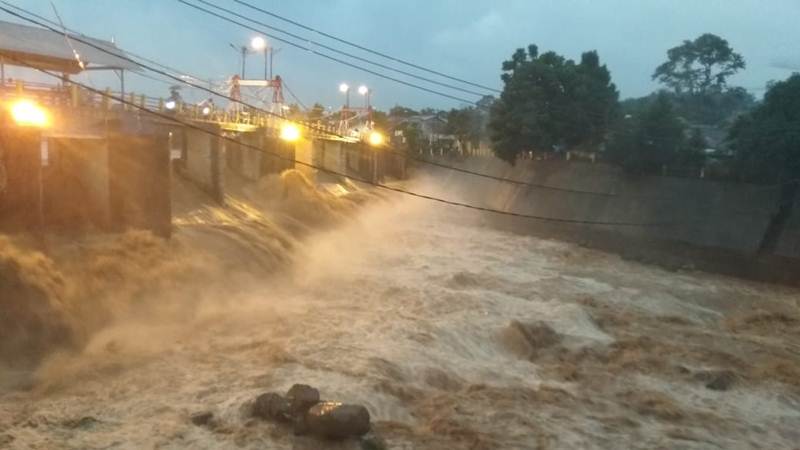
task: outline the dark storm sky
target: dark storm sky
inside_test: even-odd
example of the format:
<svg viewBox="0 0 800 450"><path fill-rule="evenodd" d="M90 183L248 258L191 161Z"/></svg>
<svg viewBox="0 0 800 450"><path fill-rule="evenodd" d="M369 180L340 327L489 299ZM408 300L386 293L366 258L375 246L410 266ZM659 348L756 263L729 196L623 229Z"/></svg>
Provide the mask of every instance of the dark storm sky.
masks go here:
<svg viewBox="0 0 800 450"><path fill-rule="evenodd" d="M748 69L731 80L731 84L744 86L760 97L766 81L786 78L793 70L800 71L800 0L404 0L250 0L260 6L326 32L465 79L500 88L500 65L515 49L535 42L541 50L552 50L574 59L584 50L596 49L609 68L623 98L647 94L658 86L649 79L654 68L665 59L665 50L706 31L721 35L746 58ZM114 38L121 47L199 76L221 80L239 71L239 57L228 43L245 44L254 33L191 9L173 0L54 0L66 25L98 38ZM306 105L319 101L334 108L343 102L336 86L344 81L353 85L366 84L375 90L374 104L383 109L399 103L410 106L457 107L459 103L375 77L277 42L276 70ZM251 11L246 15L343 49L342 45ZM167 86L132 76L128 86L153 95L164 95ZM54 15L48 0L17 0L13 3L53 19ZM263 72L263 60L254 54L247 60L253 77ZM97 85L113 84L113 78L93 73L92 82ZM241 11L248 11L232 1L214 1L218 4ZM1 20L19 21L0 13ZM470 94L453 93L472 99Z"/></svg>

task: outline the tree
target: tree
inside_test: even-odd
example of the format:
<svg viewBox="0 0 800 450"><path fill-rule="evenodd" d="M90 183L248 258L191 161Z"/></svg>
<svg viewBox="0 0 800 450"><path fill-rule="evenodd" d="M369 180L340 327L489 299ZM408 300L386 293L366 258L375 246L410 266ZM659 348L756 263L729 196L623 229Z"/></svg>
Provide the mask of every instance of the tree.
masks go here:
<svg viewBox="0 0 800 450"><path fill-rule="evenodd" d="M419 114L418 112L410 108L405 107L397 105L389 109L389 116L396 118L405 118L413 116Z"/></svg>
<svg viewBox="0 0 800 450"><path fill-rule="evenodd" d="M551 51L540 55L535 45L530 45L527 50L519 49L502 65L504 86L502 94L492 107L489 122L490 135L496 156L513 164L519 152L533 150L550 151L558 147L594 146L602 142L616 112L618 93L606 66L600 64L598 54L593 51L584 53L578 64Z"/></svg>
<svg viewBox="0 0 800 450"><path fill-rule="evenodd" d="M660 93L639 117L626 118L615 132L608 147L608 156L611 161L619 164L628 172L636 174L652 174L659 173L665 165L680 162L681 151L687 149L686 144L683 124L675 113L673 105L666 93Z"/></svg>
<svg viewBox="0 0 800 450"><path fill-rule="evenodd" d="M407 152L412 153L421 154L423 150L423 137L418 125L414 123L405 122L398 125L395 129L396 131L400 131L404 139L404 144Z"/></svg>
<svg viewBox="0 0 800 450"><path fill-rule="evenodd" d="M307 114L307 119L310 121L317 121L321 120L324 115L325 110L323 105L319 103L315 103L312 107Z"/></svg>
<svg viewBox="0 0 800 450"><path fill-rule="evenodd" d="M734 155L739 176L745 180L772 183L780 185L780 194L776 213L773 217L765 233L760 246L762 252L773 251L789 219L800 192L800 74L796 73L784 81L771 84L765 96L763 102L750 113L742 116L736 121L730 131L729 138Z"/></svg>
<svg viewBox="0 0 800 450"><path fill-rule="evenodd" d="M726 40L713 34L705 33L693 41L685 40L682 45L673 48L667 51L668 60L656 68L652 78L673 89L676 94L703 94L722 91L726 86L727 78L745 67L745 62L742 56L734 51Z"/></svg>
<svg viewBox="0 0 800 450"><path fill-rule="evenodd" d="M302 113L300 107L295 103L293 103L288 106L288 109L286 115L289 118L293 120L297 120L302 118Z"/></svg>
<svg viewBox="0 0 800 450"><path fill-rule="evenodd" d="M480 139L483 131L482 126L482 119L481 115L477 109L472 107L458 109L453 109L448 112L446 117L447 123L446 129L447 133L454 135L464 147L468 142L475 146Z"/></svg>
<svg viewBox="0 0 800 450"><path fill-rule="evenodd" d="M737 172L743 180L772 183L783 183L800 177L800 74L796 73L786 80L772 84L765 95L763 102L748 114L740 116L731 129L728 138L736 160Z"/></svg>
<svg viewBox="0 0 800 450"><path fill-rule="evenodd" d="M389 130L389 116L385 112L378 110L372 110L372 118L373 124L375 129L382 130Z"/></svg>

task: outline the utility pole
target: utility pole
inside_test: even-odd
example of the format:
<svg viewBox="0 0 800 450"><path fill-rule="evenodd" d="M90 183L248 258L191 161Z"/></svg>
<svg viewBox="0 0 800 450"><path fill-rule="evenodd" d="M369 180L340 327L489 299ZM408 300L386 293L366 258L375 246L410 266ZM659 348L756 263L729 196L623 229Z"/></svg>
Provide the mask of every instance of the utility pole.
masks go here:
<svg viewBox="0 0 800 450"><path fill-rule="evenodd" d="M245 68L247 51L247 47L243 45L242 47L241 45L241 56L242 60L241 71L241 75L242 79L245 79Z"/></svg>

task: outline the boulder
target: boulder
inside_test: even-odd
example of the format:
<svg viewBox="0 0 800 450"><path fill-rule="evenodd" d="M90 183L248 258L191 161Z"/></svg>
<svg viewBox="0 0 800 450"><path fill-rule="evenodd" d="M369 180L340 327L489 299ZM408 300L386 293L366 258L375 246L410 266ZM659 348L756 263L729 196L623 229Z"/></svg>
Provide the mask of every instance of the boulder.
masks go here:
<svg viewBox="0 0 800 450"><path fill-rule="evenodd" d="M370 431L370 416L368 411L363 405L352 405L335 402L321 402L311 407L308 411L295 425L295 434L308 434L331 439L342 439L350 437L360 437Z"/></svg>
<svg viewBox="0 0 800 450"><path fill-rule="evenodd" d="M320 394L318 390L308 385L302 384L294 384L287 393L286 399L289 403L290 411L292 415L297 416L304 414L313 406L320 402Z"/></svg>
<svg viewBox="0 0 800 450"><path fill-rule="evenodd" d="M213 413L208 411L204 412L198 412L191 415L190 419L193 424L199 426L203 426L208 425L213 417Z"/></svg>
<svg viewBox="0 0 800 450"><path fill-rule="evenodd" d="M278 421L292 421L292 416L289 401L277 393L265 393L256 398L252 410L252 415L265 420Z"/></svg>

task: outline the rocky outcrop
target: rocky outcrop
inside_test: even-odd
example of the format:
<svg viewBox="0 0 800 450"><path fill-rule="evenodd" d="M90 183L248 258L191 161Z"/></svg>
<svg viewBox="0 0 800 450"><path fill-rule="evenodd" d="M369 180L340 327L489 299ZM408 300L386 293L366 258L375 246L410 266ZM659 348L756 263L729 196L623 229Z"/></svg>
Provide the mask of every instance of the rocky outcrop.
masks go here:
<svg viewBox="0 0 800 450"><path fill-rule="evenodd" d="M320 401L320 394L318 390L308 385L300 384L295 384L289 390L285 396L272 392L260 395L255 399L252 409L252 416L260 419L278 423L292 424L294 433L298 435L311 435L328 439L342 439L365 436L370 430L370 415L365 406L328 401Z"/></svg>

